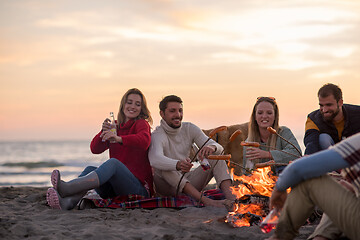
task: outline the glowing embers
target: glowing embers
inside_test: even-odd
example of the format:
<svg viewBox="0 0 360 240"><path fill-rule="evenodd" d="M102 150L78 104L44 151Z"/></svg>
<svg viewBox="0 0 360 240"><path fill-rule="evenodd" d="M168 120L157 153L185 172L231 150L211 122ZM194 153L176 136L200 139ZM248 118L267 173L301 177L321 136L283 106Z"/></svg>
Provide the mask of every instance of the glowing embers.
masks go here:
<svg viewBox="0 0 360 240"><path fill-rule="evenodd" d="M277 177L272 175L270 166L253 171L253 174L248 176L244 175L242 176L234 176L234 180L240 184L232 188L232 192L237 196L237 200L235 201L234 208L234 212L229 212L224 221L235 227L240 227L245 226L258 225L261 223L262 219L269 211L268 202L275 184Z"/></svg>

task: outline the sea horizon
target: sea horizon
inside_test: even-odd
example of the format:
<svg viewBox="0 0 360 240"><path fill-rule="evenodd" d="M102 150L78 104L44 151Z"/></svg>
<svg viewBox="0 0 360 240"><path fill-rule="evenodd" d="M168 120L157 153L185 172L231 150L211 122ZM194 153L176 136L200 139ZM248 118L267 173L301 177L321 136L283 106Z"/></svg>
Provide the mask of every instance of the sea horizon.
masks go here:
<svg viewBox="0 0 360 240"><path fill-rule="evenodd" d="M109 158L107 150L101 154L93 154L90 150L90 144L91 140L82 140L78 139L66 140L54 140L0 140L0 187L19 186L46 187L51 186L50 175L53 169L59 169L61 172L61 177L66 181L74 178L78 176L87 165L98 166ZM302 139L296 136L302 150L304 149Z"/></svg>
<svg viewBox="0 0 360 240"><path fill-rule="evenodd" d="M45 140L27 141L29 140L15 141L11 140L9 141L0 141L0 186L50 186L50 175L53 169L60 169L63 180L69 180L79 175L84 168L89 165L98 166L109 157L107 151L101 154L92 154L90 150L90 141L86 140Z"/></svg>

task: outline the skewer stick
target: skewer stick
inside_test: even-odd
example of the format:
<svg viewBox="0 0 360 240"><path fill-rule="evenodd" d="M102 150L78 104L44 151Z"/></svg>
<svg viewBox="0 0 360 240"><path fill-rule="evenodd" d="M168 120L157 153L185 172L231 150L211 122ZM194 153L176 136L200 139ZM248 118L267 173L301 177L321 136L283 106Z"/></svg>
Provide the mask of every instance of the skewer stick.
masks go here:
<svg viewBox="0 0 360 240"><path fill-rule="evenodd" d="M259 163L255 164L255 167L258 168L264 168L270 166L286 166L289 164L285 163L277 163L273 160L270 160L270 161L262 163Z"/></svg>
<svg viewBox="0 0 360 240"><path fill-rule="evenodd" d="M207 143L208 143L213 136L219 132L227 129L227 127L225 126L221 126L219 127L218 127L214 129L209 133L209 137L208 138L198 150L195 154L192 160L190 161L193 162L194 162L197 156L197 155L200 151L206 144Z"/></svg>
<svg viewBox="0 0 360 240"><path fill-rule="evenodd" d="M223 155L223 154L225 150L224 148L220 155L209 155L207 158L211 160L216 160L215 164L213 165L208 173L208 175L209 175L211 171L217 164L219 160L224 160L230 162L231 156L231 154L225 155ZM236 138L238 136L243 133L242 132L242 131L238 129L230 136L229 141L229 142L233 142ZM201 194L198 203L198 208L200 205L201 199L203 195L205 186L204 185L201 191ZM237 166L237 163L233 163L236 164Z"/></svg>
<svg viewBox="0 0 360 240"><path fill-rule="evenodd" d="M272 133L270 134L274 134L276 135L286 142L293 146L299 154L301 158L302 154L301 151L292 143L280 135L279 135L275 129L271 127L267 127L268 132Z"/></svg>
<svg viewBox="0 0 360 240"><path fill-rule="evenodd" d="M260 146L260 145L258 142L243 142L245 141L241 142L241 146L254 147L259 148ZM298 157L300 156L284 151L279 149L266 145L261 145L262 146L267 148L279 151L287 154L290 155L297 157Z"/></svg>
<svg viewBox="0 0 360 240"><path fill-rule="evenodd" d="M209 137L208 138L198 150L195 154L193 158L192 157L191 162L194 162L197 156L200 151L210 140L213 136L219 132L227 129L227 127L225 126L221 126L214 129L209 133ZM176 196L178 195L179 191L180 184L185 174L186 173L183 173L178 183L176 191Z"/></svg>
<svg viewBox="0 0 360 240"><path fill-rule="evenodd" d="M235 165L243 169L249 173L252 174L252 171L248 169L237 163L230 160L224 160L227 162Z"/></svg>

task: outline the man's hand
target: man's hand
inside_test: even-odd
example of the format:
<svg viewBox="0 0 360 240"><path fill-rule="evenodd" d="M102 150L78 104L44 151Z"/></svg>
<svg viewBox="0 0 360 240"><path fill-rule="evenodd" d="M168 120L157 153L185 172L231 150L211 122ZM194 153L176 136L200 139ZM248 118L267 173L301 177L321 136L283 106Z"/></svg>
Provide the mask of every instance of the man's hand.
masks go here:
<svg viewBox="0 0 360 240"><path fill-rule="evenodd" d="M209 146L205 146L199 151L198 156L201 161L202 159L207 157L207 156L212 154L216 151L216 147L212 145L207 145Z"/></svg>
<svg viewBox="0 0 360 240"><path fill-rule="evenodd" d="M272 195L270 199L270 209L276 208L277 209L281 210L283 207L285 203L287 196L287 192L285 191L279 191L275 188L272 193Z"/></svg>
<svg viewBox="0 0 360 240"><path fill-rule="evenodd" d="M188 158L185 160L179 160L176 165L176 169L184 173L189 172L193 165L191 162L192 161Z"/></svg>

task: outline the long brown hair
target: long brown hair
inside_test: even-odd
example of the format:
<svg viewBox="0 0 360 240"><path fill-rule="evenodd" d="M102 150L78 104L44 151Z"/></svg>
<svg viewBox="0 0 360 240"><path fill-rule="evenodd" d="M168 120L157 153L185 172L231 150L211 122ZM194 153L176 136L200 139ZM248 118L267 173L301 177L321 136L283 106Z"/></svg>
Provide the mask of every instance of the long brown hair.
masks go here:
<svg viewBox="0 0 360 240"><path fill-rule="evenodd" d="M272 127L273 128L278 132L280 128L279 125L279 111L278 106L274 98L268 97L260 97L254 105L250 120L248 130L249 128L248 141L251 142L261 142L260 135L259 126L256 120L256 109L258 105L262 102L268 102L273 105L275 115L274 120ZM266 144L271 147L275 147L277 138L277 136L273 134L271 134Z"/></svg>
<svg viewBox="0 0 360 240"><path fill-rule="evenodd" d="M147 106L146 98L140 90L136 88L131 88L133 89L129 89L122 97L118 113L117 119L118 125L124 123L126 118L124 112L123 112L125 104L129 95L132 94L136 94L140 96L141 98L141 111L137 119L143 119L147 121L151 126L153 122L151 115L151 114Z"/></svg>

